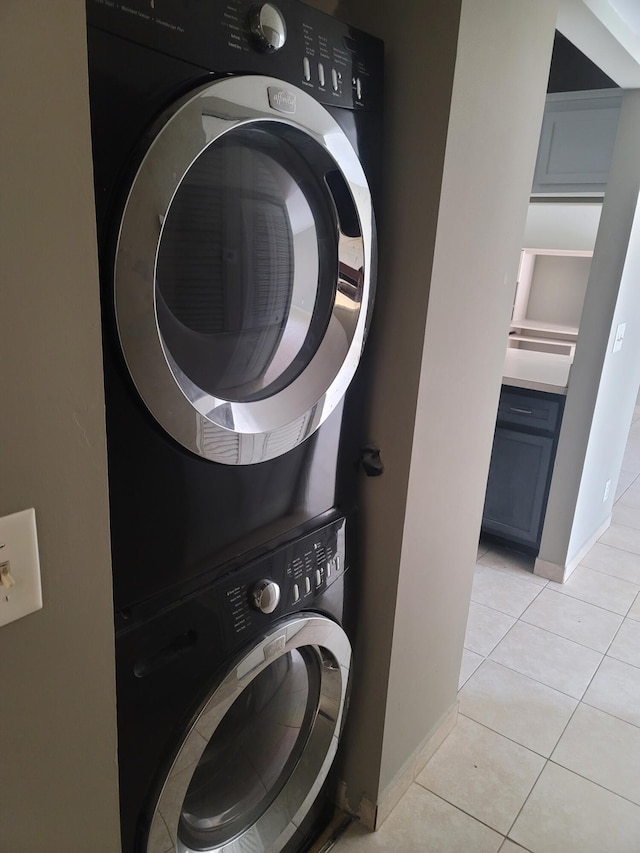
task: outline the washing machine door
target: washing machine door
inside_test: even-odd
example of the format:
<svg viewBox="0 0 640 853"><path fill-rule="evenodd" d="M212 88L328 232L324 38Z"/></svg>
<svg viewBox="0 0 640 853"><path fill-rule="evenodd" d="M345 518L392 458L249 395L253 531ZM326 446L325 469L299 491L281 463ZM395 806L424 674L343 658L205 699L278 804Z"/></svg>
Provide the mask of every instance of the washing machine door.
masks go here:
<svg viewBox="0 0 640 853"><path fill-rule="evenodd" d="M207 698L185 736L163 785L153 816L145 853L220 851L226 853L279 853L290 840L316 800L336 752L344 712L351 657L350 643L339 625L320 615L298 615L278 625L233 666Z"/></svg>
<svg viewBox="0 0 640 853"><path fill-rule="evenodd" d="M358 365L372 306L375 230L369 187L355 151L334 118L306 92L268 77L246 76L218 80L199 89L172 107L159 123L135 177L125 205L118 236L114 272L116 322L125 360L142 399L159 424L187 449L210 460L231 464L257 463L286 453L315 431L340 401Z"/></svg>

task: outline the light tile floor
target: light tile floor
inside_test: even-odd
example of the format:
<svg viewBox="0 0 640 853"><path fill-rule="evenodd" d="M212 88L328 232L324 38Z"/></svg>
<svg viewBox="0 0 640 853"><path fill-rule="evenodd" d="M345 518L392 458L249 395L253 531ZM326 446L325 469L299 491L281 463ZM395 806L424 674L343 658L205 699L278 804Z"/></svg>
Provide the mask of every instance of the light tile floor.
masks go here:
<svg viewBox="0 0 640 853"><path fill-rule="evenodd" d="M459 685L459 719L456 727L376 834L354 823L333 848L338 853L518 853L640 853L640 409L636 409L621 473L611 526L563 586L532 575L532 559L482 542L479 549Z"/></svg>

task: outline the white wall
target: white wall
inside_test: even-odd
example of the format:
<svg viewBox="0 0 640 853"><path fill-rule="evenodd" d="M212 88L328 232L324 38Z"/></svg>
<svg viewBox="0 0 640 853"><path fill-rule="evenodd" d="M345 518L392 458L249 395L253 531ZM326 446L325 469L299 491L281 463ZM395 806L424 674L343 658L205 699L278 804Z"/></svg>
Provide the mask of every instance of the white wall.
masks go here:
<svg viewBox="0 0 640 853"><path fill-rule="evenodd" d="M0 5L0 63L2 124L0 262L0 515L35 506L39 537L44 609L0 629L0 852L5 853L116 853L119 847L113 638L100 332L87 95L84 5L80 0L4 0Z"/></svg>
<svg viewBox="0 0 640 853"><path fill-rule="evenodd" d="M596 534L608 523L640 378L640 289L637 284L640 273L640 226L637 209L640 187L640 159L637 152L640 135L640 90L625 92L611 171L605 196L582 318L580 335L570 376L567 398L539 557L543 561L569 572ZM628 324L622 351L613 355L611 351L616 325L622 321ZM610 497L603 502L605 483L611 479Z"/></svg>
<svg viewBox="0 0 640 853"><path fill-rule="evenodd" d="M537 255L535 261L527 308L527 317L548 322L579 327L591 264L591 258L576 256L553 256Z"/></svg>
<svg viewBox="0 0 640 853"><path fill-rule="evenodd" d="M593 250L595 243L602 207L601 203L568 203L563 201L554 203L541 202L531 203L528 209L522 247L529 248L569 249L576 250Z"/></svg>
<svg viewBox="0 0 640 853"><path fill-rule="evenodd" d="M370 346L375 373L369 422L370 436L379 443L387 467L384 476L364 483L363 522L365 535L353 699L342 771L352 807L384 803L400 778L405 782L417 752L454 705L513 293L544 104L556 16L555 0L463 0L459 32L455 5L413 0L403 3L401 15L390 14L390 6L353 0L338 12L385 38L387 54L386 194L383 206L379 297Z"/></svg>

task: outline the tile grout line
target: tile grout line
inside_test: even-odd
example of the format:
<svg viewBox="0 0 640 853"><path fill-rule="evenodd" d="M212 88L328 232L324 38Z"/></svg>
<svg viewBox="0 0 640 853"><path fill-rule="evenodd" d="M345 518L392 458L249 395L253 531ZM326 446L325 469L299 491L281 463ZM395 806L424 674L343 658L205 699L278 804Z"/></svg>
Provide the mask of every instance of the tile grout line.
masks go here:
<svg viewBox="0 0 640 853"><path fill-rule="evenodd" d="M596 706L585 700L580 700L579 704L583 704L588 707L606 715L621 722L627 723L635 728L640 729L640 723L634 723L619 716Z"/></svg>
<svg viewBox="0 0 640 853"><path fill-rule="evenodd" d="M497 647L508 635L515 626L520 622L524 625L535 628L546 633L563 640L574 644L590 651L594 652L598 654L604 655L605 653L584 644L576 640L571 639L557 633L546 628L542 628L539 626L525 621L520 617L511 617L516 620L512 626L508 630L502 638L498 642L489 653L489 655L493 653ZM621 614L614 614L613 611L606 611L623 619L627 617L621 617ZM504 615L501 611L494 611ZM585 602L583 603L589 604L589 602ZM469 649L470 651L474 651L473 649ZM595 604L591 606L596 606ZM531 675L527 677L532 677ZM551 686L550 684L546 686ZM553 689L558 689L557 687ZM564 692L563 690L559 692ZM569 693L565 695L570 695ZM477 654L481 653L476 652ZM506 666L508 665L502 664ZM513 667L507 667L512 668ZM539 682L544 683L545 682Z"/></svg>
<svg viewBox="0 0 640 853"><path fill-rule="evenodd" d="M536 683L540 684L554 690L579 702L581 701L593 678L599 669L602 663L602 659L598 664L587 686L579 698L544 682L526 673L523 673L513 667L500 661L498 661L490 657L497 648L507 637L519 622L530 627L536 628L538 630L543 631L548 634L579 646L602 656L603 661L606 653L585 645L574 640L564 637L561 635L549 630L527 622L520 617L515 617L511 616L515 621L486 655L472 648L464 646L466 649L484 658L484 660L491 660L492 662L503 666L511 671L529 678ZM479 605L502 615L510 615L489 607L486 605ZM465 684L475 674L482 664L479 664L471 675L466 679ZM621 616L621 614L616 614L611 611L605 611L617 616ZM610 647L612 640L607 647L607 649ZM458 693L462 688L462 687L458 688ZM541 590L547 587L541 587ZM623 620L628 617L622 617ZM479 604L479 602L475 602L474 603ZM584 603L589 604L589 602L585 602ZM598 608L603 610L605 608ZM639 591L638 595L640 595ZM594 606L598 605L591 605Z"/></svg>
<svg viewBox="0 0 640 853"><path fill-rule="evenodd" d="M601 544L613 548L624 553L629 553L634 555L640 558L640 552L631 550L627 548L623 548L617 545L613 545L607 542L602 541L602 538L606 535L607 531L605 531L595 544ZM625 526L623 525L615 525L618 526ZM634 528L627 528L630 529L636 529ZM606 530L610 530L610 526L609 528Z"/></svg>
<svg viewBox="0 0 640 853"><path fill-rule="evenodd" d="M488 608L489 609L510 617L514 619L519 620L524 612L531 606L541 593L547 586L539 586L538 591L530 602L519 615L500 610L496 607L492 607L481 602L473 599L473 596L471 599L474 603ZM530 587L537 587L538 585L531 583ZM491 567L483 566L486 568L493 568ZM524 581L522 582L529 583Z"/></svg>
<svg viewBox="0 0 640 853"><path fill-rule="evenodd" d="M472 602L481 606L500 614L502 616L510 616L510 618L516 620L500 640L496 644L489 653L490 656L506 637L509 632L513 629L518 622L522 622L524 625L528 625L533 628L536 628L540 631L545 631L549 634L553 634L554 637L560 637L561 640L565 640L570 643L574 643L584 649L587 649L598 654L607 654L599 649L594 649L593 646L588 646L578 640L575 640L570 637L566 637L562 634L558 634L556 631L552 631L548 628L542 628L532 622L528 622L522 618L531 605L538 597L537 595L531 603L525 608L520 616L514 616L510 613L506 613L502 610L498 610L494 607L490 607L486 604L482 604L478 601ZM579 601L591 607L595 607L605 613L609 613L613 616L617 616L623 620L631 618L633 622L638 621L631 617L623 615L622 613L617 613L613 610L608 610L604 607L600 607L596 604L593 604L589 601L585 601L580 598L574 598L574 596L565 596L575 601ZM467 651L472 652L478 655L482 655L482 652L479 652L467 646L463 646ZM635 598L626 613L632 608L636 600ZM608 649L613 641L612 639L606 649ZM542 593L542 589L546 589L546 587L541 587L540 590ZM616 627L616 634L620 629ZM640 596L640 589L637 594ZM555 592L555 590L550 590L550 592ZM557 593L561 595L563 593ZM544 682L539 683L544 684Z"/></svg>
<svg viewBox="0 0 640 853"><path fill-rule="evenodd" d="M531 574L533 573L526 569L518 567L518 573L506 567L499 567L482 562L482 557L476 563L476 567L479 566L490 569L513 579L521 581L533 587L545 588L550 580L541 578L541 576L533 576L536 577L540 577L545 583L540 583L523 577L521 573L527 572Z"/></svg>
<svg viewBox="0 0 640 853"><path fill-rule="evenodd" d="M620 613L611 609L594 604L591 602L565 591L553 588L549 591L553 591L572 599L582 601L586 604L591 604L591 606L598 607L601 609L614 614L625 617L629 610L633 605L633 601L635 601L635 597L624 613ZM616 580L620 580L633 586L638 587L636 594L640 593L640 585L620 578L613 578ZM585 566L581 567L597 572L598 570ZM600 571L599 574L609 577L614 577Z"/></svg>
<svg viewBox="0 0 640 853"><path fill-rule="evenodd" d="M597 608L606 612L612 613L616 615L625 617L629 610L633 605L633 601L629 606L626 612L622 613L584 599L565 591L551 587L544 587L549 591L576 600ZM581 567L597 572L606 577L610 577L615 580L619 580L634 586L638 587L636 594L640 593L640 585L633 582L627 581L624 579L615 577L608 574L581 564Z"/></svg>
<svg viewBox="0 0 640 853"><path fill-rule="evenodd" d="M513 830L516 823L530 798L544 771L549 763L550 759L546 758L544 764L533 783L527 795L510 826L505 836L515 844L519 843L510 837L510 834Z"/></svg>
<svg viewBox="0 0 640 853"><path fill-rule="evenodd" d="M546 756L536 750L517 741L501 732L497 731L487 724L477 720L467 714L459 712L458 716L461 716L470 721L516 745L517 746L530 752L538 756L546 761L549 760L550 756Z"/></svg>
<svg viewBox="0 0 640 853"><path fill-rule="evenodd" d="M549 757L548 763L560 768L607 792L620 799L640 809L640 802L637 802L611 789L568 767Z"/></svg>
<svg viewBox="0 0 640 853"><path fill-rule="evenodd" d="M612 578L615 580L620 580L633 585L640 586L640 583L636 583L635 581L630 581L626 578L621 577L618 575L614 575L599 568L590 566L582 562L575 568L581 567L586 568ZM616 550L632 554L638 558L640 568L640 554L636 554L633 552L628 552L621 549L616 549ZM610 548L614 548L615 546L608 545L605 543L594 543L597 544L601 544L605 547Z"/></svg>
<svg viewBox="0 0 640 853"><path fill-rule="evenodd" d="M458 811L480 824L486 827L503 838L501 845L502 846L507 838L507 835L489 824L485 821L470 813L460 806L452 802L442 795L434 791L421 783L417 779L413 781L424 790L446 803Z"/></svg>
<svg viewBox="0 0 640 853"><path fill-rule="evenodd" d="M582 698L578 697L576 702L576 706L571 713L560 735L556 741L554 746L550 753L549 757L545 757L545 762L529 791L529 792L513 821L507 833L507 837L508 839L517 821L525 807L543 773L551 761L551 757L565 733L571 721L575 715L582 702ZM601 661L594 673L589 683L590 684L599 668L603 661ZM581 695L584 696L589 685L587 686ZM603 654L602 660L605 660ZM519 618L517 622L521 622ZM575 699L577 697L570 697ZM518 843L515 840L514 843Z"/></svg>

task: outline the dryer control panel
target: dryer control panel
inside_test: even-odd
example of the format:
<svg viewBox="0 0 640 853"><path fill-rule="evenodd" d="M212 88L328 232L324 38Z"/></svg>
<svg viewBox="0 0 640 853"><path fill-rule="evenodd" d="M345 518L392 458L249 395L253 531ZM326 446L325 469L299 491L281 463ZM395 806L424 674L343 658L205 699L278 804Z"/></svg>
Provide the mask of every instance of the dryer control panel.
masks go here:
<svg viewBox="0 0 640 853"><path fill-rule="evenodd" d="M381 41L297 0L278 0L256 4L253 0L214 0L204 3L185 3L181 0L164 0L152 3L148 0L87 0L87 18L89 25L122 37L150 49L201 67L203 71L224 74L252 73L272 76L307 90L322 104L351 109L379 109L382 101L383 45Z"/></svg>

